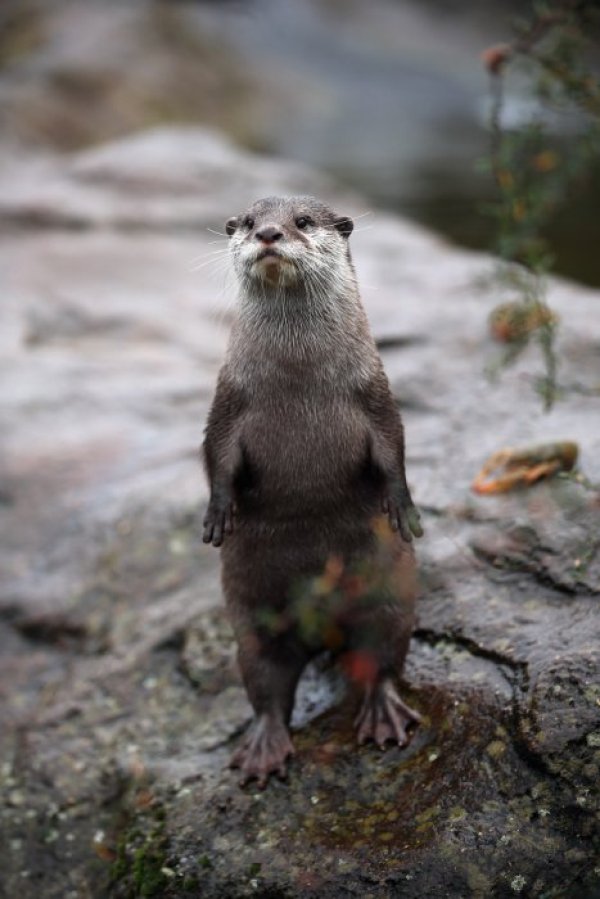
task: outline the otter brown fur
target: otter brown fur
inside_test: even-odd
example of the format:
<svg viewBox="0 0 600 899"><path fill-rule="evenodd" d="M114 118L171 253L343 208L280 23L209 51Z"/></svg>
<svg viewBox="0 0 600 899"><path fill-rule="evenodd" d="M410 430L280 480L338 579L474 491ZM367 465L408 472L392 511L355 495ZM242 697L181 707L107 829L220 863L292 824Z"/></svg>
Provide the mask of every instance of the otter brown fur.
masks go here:
<svg viewBox="0 0 600 899"><path fill-rule="evenodd" d="M394 681L402 669L411 634L415 596L415 562L410 539L423 533L405 478L403 426L359 297L348 244L353 222L311 197L269 198L258 201L244 214L227 221L231 253L239 285L238 310L205 432L204 455L211 495L204 523L204 541L221 546L223 590L236 635L241 673L256 716L231 765L241 768L244 782L255 777L264 785L270 773L285 774L286 758L294 752L288 729L298 678L310 657L329 646L340 653L349 673L362 683L364 695L357 721L359 743L372 738L380 745L391 739L404 746L407 728L419 716L401 701Z"/></svg>

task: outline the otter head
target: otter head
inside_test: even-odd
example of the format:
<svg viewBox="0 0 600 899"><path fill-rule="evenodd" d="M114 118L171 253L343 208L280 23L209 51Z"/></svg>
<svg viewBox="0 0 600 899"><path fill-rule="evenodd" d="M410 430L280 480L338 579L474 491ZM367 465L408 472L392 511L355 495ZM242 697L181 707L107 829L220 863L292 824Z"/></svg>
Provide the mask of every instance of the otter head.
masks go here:
<svg viewBox="0 0 600 899"><path fill-rule="evenodd" d="M353 221L346 216L338 216L325 204L311 197L271 197L258 200L244 213L227 221L226 232L231 238L230 247L236 272L244 285L261 284L264 290L304 287L309 290L321 291L351 275L352 271L348 246L348 239L353 229Z"/></svg>

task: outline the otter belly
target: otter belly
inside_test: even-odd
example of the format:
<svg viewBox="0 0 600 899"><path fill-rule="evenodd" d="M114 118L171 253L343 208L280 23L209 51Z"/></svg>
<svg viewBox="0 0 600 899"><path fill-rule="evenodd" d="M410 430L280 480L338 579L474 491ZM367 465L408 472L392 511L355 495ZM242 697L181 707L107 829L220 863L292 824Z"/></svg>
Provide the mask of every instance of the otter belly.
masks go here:
<svg viewBox="0 0 600 899"><path fill-rule="evenodd" d="M303 635L304 617L319 623L318 631L328 632L322 620L329 601L320 592L318 581L329 569L341 566L354 586L359 578L365 582L365 599L373 590L393 603L413 592L413 582L405 573L413 568L412 555L381 513L382 485L370 461L368 431L359 411L337 398L335 402L309 406L293 402L270 417L268 408L247 416L241 438L244 458L243 470L235 486L236 516L234 532L224 542L221 552L224 595L236 621L242 620L254 628L277 614L275 629L288 628ZM404 571L399 577L399 560Z"/></svg>

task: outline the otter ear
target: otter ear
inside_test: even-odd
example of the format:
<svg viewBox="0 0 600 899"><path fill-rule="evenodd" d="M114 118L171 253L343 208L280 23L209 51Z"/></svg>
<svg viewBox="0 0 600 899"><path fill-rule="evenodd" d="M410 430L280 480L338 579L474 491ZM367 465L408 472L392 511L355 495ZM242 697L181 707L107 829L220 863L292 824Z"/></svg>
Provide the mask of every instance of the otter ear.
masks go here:
<svg viewBox="0 0 600 899"><path fill-rule="evenodd" d="M232 217L226 222L225 229L228 236L230 236L234 234L236 230L238 225L238 221L237 217Z"/></svg>
<svg viewBox="0 0 600 899"><path fill-rule="evenodd" d="M353 230L354 226L353 221L349 217L345 216L339 216L334 219L334 227L341 233L343 237L348 238L351 234Z"/></svg>

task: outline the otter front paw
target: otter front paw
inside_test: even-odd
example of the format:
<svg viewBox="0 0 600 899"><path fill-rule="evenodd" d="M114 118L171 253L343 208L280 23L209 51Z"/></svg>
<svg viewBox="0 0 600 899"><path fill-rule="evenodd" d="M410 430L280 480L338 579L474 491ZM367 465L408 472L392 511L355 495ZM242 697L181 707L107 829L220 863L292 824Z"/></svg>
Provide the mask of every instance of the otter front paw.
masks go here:
<svg viewBox="0 0 600 899"><path fill-rule="evenodd" d="M234 516L235 510L233 502L226 500L216 501L211 498L203 523L203 536L202 538L204 543L212 543L213 546L218 547L222 544L224 537L233 533L234 525Z"/></svg>
<svg viewBox="0 0 600 899"><path fill-rule="evenodd" d="M282 721L269 715L263 715L253 722L241 745L234 753L230 762L230 768L240 768L243 775L239 785L243 786L253 779L257 780L259 789L263 789L266 785L270 774L275 774L281 778L285 778L287 771L286 763L289 756L294 755L294 748L287 729Z"/></svg>
<svg viewBox="0 0 600 899"><path fill-rule="evenodd" d="M383 499L382 504L383 511L388 514L389 520L392 528L399 531L403 539L408 542L412 542L412 536L419 537L423 536L423 530L420 520L420 515L407 489L402 489L390 494Z"/></svg>

